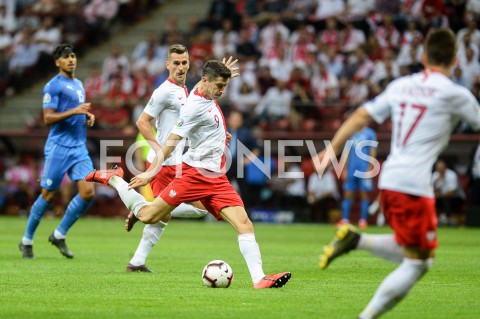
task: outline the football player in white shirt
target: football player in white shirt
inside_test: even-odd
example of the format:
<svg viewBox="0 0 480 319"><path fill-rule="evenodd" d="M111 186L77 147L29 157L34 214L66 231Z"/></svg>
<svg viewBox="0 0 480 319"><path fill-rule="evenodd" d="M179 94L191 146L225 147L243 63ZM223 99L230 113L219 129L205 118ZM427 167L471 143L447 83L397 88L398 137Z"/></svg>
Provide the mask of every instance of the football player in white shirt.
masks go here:
<svg viewBox="0 0 480 319"><path fill-rule="evenodd" d="M333 152L325 150L318 154L323 168L337 154L341 153L344 144L357 131L373 120L379 123L391 117L393 125L390 153L382 168L379 181L381 192L381 204L386 218L394 231L394 235L379 235L361 234L349 224L338 227L335 238L323 249L319 266L324 269L337 257L346 253L353 249L364 249L380 257L400 264L382 283L369 303L359 316L360 319L377 318L396 305L431 267L437 245L437 221L434 194L432 186L432 167L441 151L446 147L452 130L461 119L467 122L475 129L480 129L480 116L478 103L469 90L454 83L449 79L450 69L456 62L455 50L456 42L454 34L449 29L438 29L431 32L426 40L423 62L426 68L424 72L402 77L392 82L383 93L357 110L339 129L332 140Z"/></svg>
<svg viewBox="0 0 480 319"><path fill-rule="evenodd" d="M202 78L198 86L188 97L186 105L181 108L177 123L163 146L152 145L158 155L147 171L133 178L129 184L122 179L123 173L122 168L91 172L86 179L112 186L117 190L124 203L141 222L148 224L154 224L169 214L181 203L199 200L209 212L219 220L223 219L229 222L237 232L240 250L248 266L255 289L283 287L291 276L290 271L265 276L259 248L255 238L253 224L249 219L241 199L228 180L225 174L225 153L227 142L226 124L221 110L216 101L224 93L232 72L221 62L213 60L206 63L202 71ZM176 146L184 138L189 138L189 150L183 155L182 172L150 204L132 188L144 185L150 181L162 163L171 156Z"/></svg>
<svg viewBox="0 0 480 319"><path fill-rule="evenodd" d="M186 47L180 44L175 44L169 47L166 64L170 76L153 93L148 103L136 123L140 132L149 143L159 146L164 144L178 118L181 108L186 102L188 95L188 91L185 85L186 77L189 67L189 55ZM126 267L127 272L152 272L144 263L152 248L162 235L165 227L172 216L184 218L199 218L205 216L208 212L200 202L195 202L190 205L182 203L170 214L161 219L158 223L146 225L140 242L134 255ZM165 160L160 170L150 182L152 192L155 197L159 196L162 190L175 178L177 165L181 166L182 152L185 144L183 140L177 147L171 157ZM156 157L154 150L150 149L146 163L147 169ZM134 218L127 219L126 230L130 231L134 224ZM230 58L225 64L230 69L236 62ZM150 123L155 119L156 137ZM233 76L239 75L236 72Z"/></svg>

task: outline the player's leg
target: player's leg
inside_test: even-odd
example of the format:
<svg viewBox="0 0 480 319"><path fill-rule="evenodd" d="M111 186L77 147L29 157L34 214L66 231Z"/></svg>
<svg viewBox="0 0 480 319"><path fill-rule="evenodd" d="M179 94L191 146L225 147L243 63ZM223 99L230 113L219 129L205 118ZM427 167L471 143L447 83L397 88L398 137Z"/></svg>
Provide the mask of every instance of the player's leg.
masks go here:
<svg viewBox="0 0 480 319"><path fill-rule="evenodd" d="M187 203L183 203L176 207L171 213L172 217L183 218L201 218L208 214L208 212L205 208L201 203L200 201L194 201L196 202Z"/></svg>
<svg viewBox="0 0 480 319"><path fill-rule="evenodd" d="M344 189L344 192L341 206L342 208L342 220L337 224L339 225L344 224L348 224L350 221L350 214L353 203L354 197L354 193L355 192Z"/></svg>
<svg viewBox="0 0 480 319"><path fill-rule="evenodd" d="M363 179L359 179L360 187L360 219L358 225L360 228L364 229L368 227L368 221L367 223L369 205L370 203L369 195L370 193L373 189L373 183L372 179L368 178L361 178Z"/></svg>
<svg viewBox="0 0 480 319"><path fill-rule="evenodd" d="M383 280L369 303L359 316L360 319L378 318L382 314L391 309L405 297L411 289L426 273L431 267L433 263L434 250L427 250L421 251L417 248L408 246L405 250L405 257L400 265Z"/></svg>
<svg viewBox="0 0 480 319"><path fill-rule="evenodd" d="M47 143L45 146L45 162L40 184L42 188L42 192L37 198L31 208L25 232L23 237L19 245L21 251L24 258L34 258L33 249L33 245L34 235L38 226L50 204L53 202L56 192L59 188L62 180L67 169L62 165L58 165L64 157L63 150L53 143Z"/></svg>
<svg viewBox="0 0 480 319"><path fill-rule="evenodd" d="M89 206L95 195L94 185L85 181L84 179L93 168L92 162L88 154L88 150L84 146L71 149L69 149L64 157L64 161L61 163L64 167L68 167L68 175L71 180L76 182L79 193L73 197L67 206L65 213L60 223L49 237L49 241L59 249L62 255L68 258L73 258L73 253L66 247L65 239L68 231L86 210Z"/></svg>
<svg viewBox="0 0 480 319"><path fill-rule="evenodd" d="M222 208L220 212L220 216L234 227L238 235L238 241L240 250L245 260L250 273L255 288L278 288L283 286L290 278L291 274L287 272L265 276L262 265L260 250L255 238L253 225L248 216L243 206L231 206Z"/></svg>
<svg viewBox="0 0 480 319"><path fill-rule="evenodd" d="M66 211L60 223L49 237L49 242L58 248L62 255L68 258L73 258L74 256L72 252L67 247L65 239L68 231L73 225L83 214L89 206L95 195L94 185L83 180L76 181L79 192L68 204Z"/></svg>
<svg viewBox="0 0 480 319"><path fill-rule="evenodd" d="M393 307L404 298L413 286L429 269L433 263L434 252L437 246L435 200L431 198L417 197L390 191L382 191L382 205L386 215L395 234L395 238L398 243L404 247L404 257L400 265L391 273L386 277L367 306L361 314L359 318L376 318Z"/></svg>
<svg viewBox="0 0 480 319"><path fill-rule="evenodd" d="M42 188L41 194L37 198L31 208L30 213L25 231L23 236L19 244L19 249L21 250L23 258L30 259L34 259L33 248L34 236L37 228L41 221L47 209L52 202L55 196L56 191Z"/></svg>

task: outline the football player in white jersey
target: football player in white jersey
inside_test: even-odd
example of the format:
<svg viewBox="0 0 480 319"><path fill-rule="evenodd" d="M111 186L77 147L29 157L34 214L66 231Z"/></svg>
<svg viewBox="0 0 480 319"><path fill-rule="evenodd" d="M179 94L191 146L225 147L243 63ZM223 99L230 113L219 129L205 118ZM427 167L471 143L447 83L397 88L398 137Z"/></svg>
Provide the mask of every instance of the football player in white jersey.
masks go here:
<svg viewBox="0 0 480 319"><path fill-rule="evenodd" d="M166 67L169 72L169 77L153 93L148 103L136 123L140 132L149 143L159 146L164 145L174 125L177 121L181 108L186 102L188 95L188 90L185 85L186 77L189 67L189 55L186 47L180 44L175 44L169 47L167 56ZM164 217L157 223L145 226L141 240L134 255L126 267L127 272L152 272L144 263L152 248L156 244L163 233L165 227L172 216L184 218L199 218L205 216L208 212L200 202L194 202L190 204L181 203L171 214ZM159 196L162 190L175 178L177 165L181 165L182 153L185 145L184 140L177 147L171 157L165 160L160 170L150 182L152 192L155 197ZM154 150L150 149L146 163L147 169L156 157ZM127 219L126 230L130 231L134 224L135 218ZM232 66L237 62L230 59L225 62L227 67L234 71L238 70ZM155 119L156 137L150 123ZM233 76L239 75L236 72Z"/></svg>
<svg viewBox="0 0 480 319"><path fill-rule="evenodd" d="M209 212L219 220L223 219L230 223L237 232L240 250L248 266L255 289L283 287L291 276L290 271L265 276L259 248L254 235L253 224L249 219L241 199L228 180L225 174L225 153L227 142L226 124L221 110L216 101L223 93L231 76L231 71L221 62L213 60L206 63L202 71L202 79L197 87L188 97L186 105L181 108L177 123L163 146L152 145L157 155L154 161L147 171L133 178L129 184L122 179L123 173L122 168L91 172L86 179L112 186L117 190L124 203L141 222L148 224L154 224L169 214L181 203L199 200ZM188 136L190 149L183 155L181 176L177 176L151 204L132 188L144 185L150 181L162 163L171 156L177 143Z"/></svg>
<svg viewBox="0 0 480 319"><path fill-rule="evenodd" d="M357 110L339 129L332 140L331 145L335 154L326 150L319 153L319 159L324 167L337 154L341 153L345 143L352 135L373 120L380 124L390 116L393 124L390 153L380 172L379 186L381 193L381 205L386 218L394 231L394 235L379 235L361 234L352 226L347 224L339 227L333 240L323 248L319 266L324 269L337 257L355 249L367 250L380 257L400 264L382 283L369 303L359 316L360 319L377 318L397 304L429 269L433 262L437 245L437 221L434 194L431 183L433 166L438 156L448 143L449 137L459 120L467 121L473 129L480 129L480 115L477 101L468 89L454 83L449 79L450 69L456 62L456 39L450 29L438 29L431 32L426 39L423 63L426 68L423 72L399 78L388 85L384 92Z"/></svg>

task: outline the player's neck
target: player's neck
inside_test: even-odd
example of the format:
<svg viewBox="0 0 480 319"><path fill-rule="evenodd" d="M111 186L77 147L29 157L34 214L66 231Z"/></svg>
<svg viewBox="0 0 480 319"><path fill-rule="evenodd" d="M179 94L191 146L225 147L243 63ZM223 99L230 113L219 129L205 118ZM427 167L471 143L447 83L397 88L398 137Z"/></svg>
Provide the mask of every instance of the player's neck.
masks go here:
<svg viewBox="0 0 480 319"><path fill-rule="evenodd" d="M183 81L177 82L176 80L169 76L169 77L166 79L170 82L183 88L185 85L185 81Z"/></svg>
<svg viewBox="0 0 480 319"><path fill-rule="evenodd" d="M450 74L450 68L439 66L427 65L425 71L425 72L430 74L433 73L440 73L448 77Z"/></svg>
<svg viewBox="0 0 480 319"><path fill-rule="evenodd" d="M66 72L62 70L60 70L59 74L63 76L72 80L76 77L75 76L74 72L68 73L70 72Z"/></svg>

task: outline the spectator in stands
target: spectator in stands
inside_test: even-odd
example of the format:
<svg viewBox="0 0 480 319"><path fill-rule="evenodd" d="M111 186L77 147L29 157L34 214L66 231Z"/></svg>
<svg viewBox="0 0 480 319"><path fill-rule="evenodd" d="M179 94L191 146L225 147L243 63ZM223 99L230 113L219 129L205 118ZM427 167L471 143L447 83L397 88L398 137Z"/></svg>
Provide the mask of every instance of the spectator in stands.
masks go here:
<svg viewBox="0 0 480 319"><path fill-rule="evenodd" d="M336 51L340 48L341 34L336 17L328 17L326 20L326 27L324 31L319 32L319 45L323 47L326 50L332 49Z"/></svg>
<svg viewBox="0 0 480 319"><path fill-rule="evenodd" d="M338 188L337 181L333 173L332 168L329 168L321 177L315 172L309 176L307 190L308 191L307 200L311 207L312 211L312 221L328 222L329 218L329 212L333 209L337 209L340 202L340 194Z"/></svg>
<svg viewBox="0 0 480 319"><path fill-rule="evenodd" d="M37 44L33 40L31 34L25 33L22 40L14 49L13 55L9 62L9 69L11 84L15 91L20 91L24 88L32 83L32 78L28 75L33 75L33 69L39 58L39 49Z"/></svg>
<svg viewBox="0 0 480 319"><path fill-rule="evenodd" d="M474 17L477 21L480 17L480 1L478 0L467 0L466 6L466 10L465 15L470 15Z"/></svg>
<svg viewBox="0 0 480 319"><path fill-rule="evenodd" d="M228 19L233 20L235 17L235 9L233 3L229 0L213 0L211 3L206 21L204 23L205 26L214 30L220 29L224 20Z"/></svg>
<svg viewBox="0 0 480 319"><path fill-rule="evenodd" d="M191 64L195 64L195 65L199 66L203 65L206 61L213 59L213 51L212 53L213 48L211 40L211 34L207 31L202 31L198 36L194 38L189 49L190 58Z"/></svg>
<svg viewBox="0 0 480 319"><path fill-rule="evenodd" d="M265 95L264 95L255 109L255 113L261 123L262 122L271 123L277 120L282 119L288 118L290 113L290 109L292 98L292 92L286 88L286 82L281 80L277 80L275 86L268 89Z"/></svg>
<svg viewBox="0 0 480 319"><path fill-rule="evenodd" d="M383 83L387 82L387 83L396 78L400 75L398 63L394 59L394 52L390 49L383 49L381 55L382 55L382 59L374 63L374 67L372 73L369 78L370 82L380 87L384 87Z"/></svg>
<svg viewBox="0 0 480 319"><path fill-rule="evenodd" d="M85 44L87 39L89 44L94 42L90 42L90 36L88 26L85 20L81 11L81 7L76 3L70 3L66 4L65 13L61 18L62 31L64 40L69 43L72 43L80 52Z"/></svg>
<svg viewBox="0 0 480 319"><path fill-rule="evenodd" d="M5 171L5 181L8 182L7 193L13 196L14 199L17 206L17 213L21 216L26 216L28 208L31 203L31 200L37 191L37 187L36 176L38 176L34 165L29 165L28 160L19 154L14 156L14 164Z"/></svg>
<svg viewBox="0 0 480 319"><path fill-rule="evenodd" d="M432 176L432 182L435 194L437 214L439 217L439 225L455 225L456 221L452 217L452 213L460 211L458 210L463 204L465 200L465 195L464 191L459 183L457 173L453 170L448 168L444 160L438 160L435 166L435 170Z"/></svg>
<svg viewBox="0 0 480 319"><path fill-rule="evenodd" d="M100 103L103 96L104 91L105 81L101 73L100 66L95 63L90 66L89 75L85 78L84 83L84 87L86 95L86 99L90 101L96 105Z"/></svg>
<svg viewBox="0 0 480 319"><path fill-rule="evenodd" d="M45 74L49 72L54 70L54 65L51 63L52 59L51 54L56 46L61 42L62 38L61 29L57 26L54 23L53 17L48 15L43 18L41 27L33 34L33 38L38 47L40 54L38 62L38 72L41 74Z"/></svg>
<svg viewBox="0 0 480 319"><path fill-rule="evenodd" d="M271 57L264 56L258 63L262 66L268 66L272 77L278 81L288 81L291 73L294 67L294 65L291 61L284 46L278 46L271 49L274 49Z"/></svg>
<svg viewBox="0 0 480 319"><path fill-rule="evenodd" d="M322 62L328 72L336 76L337 78L343 73L344 69L344 56L340 54L338 54L338 50L334 47L327 47L325 52L320 53L318 60Z"/></svg>
<svg viewBox="0 0 480 319"><path fill-rule="evenodd" d="M235 109L241 112L246 115L247 119L250 119L254 117L254 111L261 98L261 97L255 86L250 85L247 81L242 81L240 87L239 92L235 92L235 95L230 96Z"/></svg>
<svg viewBox="0 0 480 319"><path fill-rule="evenodd" d="M213 49L215 58L221 59L231 53L235 53L236 46L239 40L239 36L237 32L233 29L233 25L232 21L227 19L222 22L222 28L215 31L213 35Z"/></svg>
<svg viewBox="0 0 480 319"><path fill-rule="evenodd" d="M276 81L273 77L271 73L270 67L268 65L264 65L264 66L260 65L258 69L257 78L258 85L260 94L263 96L265 95L269 88L273 87L275 85Z"/></svg>
<svg viewBox="0 0 480 319"><path fill-rule="evenodd" d="M238 43L235 50L237 54L239 61L242 61L242 63L257 60L260 58L261 54L257 49L254 43L250 39L249 32L245 29L241 29L239 32L239 36Z"/></svg>
<svg viewBox="0 0 480 319"><path fill-rule="evenodd" d="M303 177L303 171L298 163L289 161L281 157L279 157L278 171L277 175L272 177L271 184L276 194L277 207L281 207L282 210L289 210L295 212L295 221L305 221L308 219L307 214L307 210L308 206L307 201L307 195L305 181ZM286 156L291 158L300 157L296 156Z"/></svg>
<svg viewBox="0 0 480 319"><path fill-rule="evenodd" d="M115 0L92 0L84 7L84 15L87 23L92 29L89 40L96 44L109 36L109 28L113 20L117 15L119 8L119 1Z"/></svg>
<svg viewBox="0 0 480 319"><path fill-rule="evenodd" d="M5 3L0 3L0 27L2 27L7 33L11 33L15 31L17 28L17 24L15 14L15 8L14 1L7 1L6 5Z"/></svg>
<svg viewBox="0 0 480 319"><path fill-rule="evenodd" d="M163 73L166 69L165 65L166 61L158 57L156 54L155 48L149 45L145 56L138 59L134 60L132 67L132 71L134 72L142 69L146 70L148 76L153 78Z"/></svg>
<svg viewBox="0 0 480 319"><path fill-rule="evenodd" d="M157 33L152 31L153 32L149 32L145 40L138 43L135 47L132 56L132 60L135 61L139 60L147 56L147 52L149 48L153 48L156 57L160 59L166 59L166 55L165 55L160 43Z"/></svg>
<svg viewBox="0 0 480 319"><path fill-rule="evenodd" d="M330 104L335 101L339 99L339 82L337 76L333 73L329 72L325 66L324 62L320 61L317 64L318 70L315 74L312 79L312 91L316 102L318 106L324 106Z"/></svg>
<svg viewBox="0 0 480 319"><path fill-rule="evenodd" d="M9 54L13 48L12 46L13 42L13 39L10 33L6 31L2 25L0 25L0 51L2 51L6 54Z"/></svg>
<svg viewBox="0 0 480 319"><path fill-rule="evenodd" d="M399 31L398 31L393 23L393 19L391 15L384 15L382 23L375 31L375 35L379 42L380 47L383 49L389 49L396 50L399 48L401 36Z"/></svg>
<svg viewBox="0 0 480 319"><path fill-rule="evenodd" d="M270 58L269 53L274 47L278 47L278 45L284 46L290 34L289 30L281 20L281 15L277 13L273 13L270 17L268 24L260 30L259 39L260 40L259 47L264 57Z"/></svg>
<svg viewBox="0 0 480 319"><path fill-rule="evenodd" d="M172 44L172 42L168 39L172 38L172 36L176 38L175 43L181 43L185 41L184 37L183 39L183 34L181 30L178 25L178 17L174 15L169 15L171 16L168 16L164 30L160 36L160 40L159 44L161 45L168 46ZM158 42L158 38L155 34L156 41ZM152 38L149 42L154 39L152 35ZM166 61L166 57L165 55L165 59Z"/></svg>
<svg viewBox="0 0 480 319"><path fill-rule="evenodd" d="M364 33L360 30L355 28L352 21L347 21L345 27L340 34L340 48L341 52L346 53L350 53L356 51L360 46L366 42L366 38Z"/></svg>
<svg viewBox="0 0 480 319"><path fill-rule="evenodd" d="M313 18L316 23L317 29L323 29L325 20L329 17L335 17L339 18L343 14L345 10L345 0L316 0L316 6L314 10L314 14Z"/></svg>
<svg viewBox="0 0 480 319"><path fill-rule="evenodd" d="M458 55L458 67L460 67L462 71L464 84L465 88L471 89L475 80L480 74L480 64L478 60L479 59L475 59L475 54L474 50L470 46L460 53L463 55Z"/></svg>
<svg viewBox="0 0 480 319"><path fill-rule="evenodd" d="M128 76L130 71L130 62L126 56L122 52L122 48L119 43L112 46L110 55L105 58L103 64L102 74L105 79L109 80L112 76L116 75L120 66L122 75Z"/></svg>

